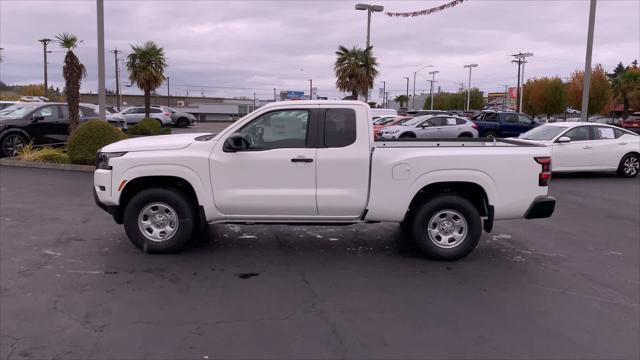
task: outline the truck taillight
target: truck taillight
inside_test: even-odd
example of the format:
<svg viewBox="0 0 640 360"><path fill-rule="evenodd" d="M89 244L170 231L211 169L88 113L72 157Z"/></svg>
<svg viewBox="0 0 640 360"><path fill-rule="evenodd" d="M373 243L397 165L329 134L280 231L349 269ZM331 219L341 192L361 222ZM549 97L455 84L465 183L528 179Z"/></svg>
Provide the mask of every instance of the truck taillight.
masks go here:
<svg viewBox="0 0 640 360"><path fill-rule="evenodd" d="M539 174L539 186L548 186L549 182L551 178L551 158L549 157L535 157L534 160L541 165L542 169L542 170Z"/></svg>

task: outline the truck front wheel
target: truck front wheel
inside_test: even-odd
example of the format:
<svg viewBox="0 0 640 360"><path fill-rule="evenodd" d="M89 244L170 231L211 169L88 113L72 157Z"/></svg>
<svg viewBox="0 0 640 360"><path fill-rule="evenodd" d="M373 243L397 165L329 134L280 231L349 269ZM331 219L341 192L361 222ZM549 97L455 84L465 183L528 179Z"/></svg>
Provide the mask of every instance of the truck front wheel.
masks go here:
<svg viewBox="0 0 640 360"><path fill-rule="evenodd" d="M475 249L481 236L481 218L476 208L465 198L452 195L443 195L431 198L415 211L412 223L412 232L416 244L426 256L433 259L450 261L457 260L466 256Z"/></svg>
<svg viewBox="0 0 640 360"><path fill-rule="evenodd" d="M152 188L138 192L128 203L125 210L123 219L125 230L130 240L135 246L148 253L172 253L181 250L189 241L193 234L196 217L194 208L185 195L177 189L163 188Z"/></svg>

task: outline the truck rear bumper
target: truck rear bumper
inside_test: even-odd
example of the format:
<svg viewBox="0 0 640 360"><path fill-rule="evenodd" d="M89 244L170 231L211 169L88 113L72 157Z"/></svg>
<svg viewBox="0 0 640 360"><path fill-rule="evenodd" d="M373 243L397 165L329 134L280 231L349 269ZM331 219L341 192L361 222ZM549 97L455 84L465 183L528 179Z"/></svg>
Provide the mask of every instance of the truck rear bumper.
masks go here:
<svg viewBox="0 0 640 360"><path fill-rule="evenodd" d="M546 218L550 217L553 213L555 208L555 198L551 196L543 196L545 197L540 197L533 201L533 202L525 214L525 218L528 219Z"/></svg>

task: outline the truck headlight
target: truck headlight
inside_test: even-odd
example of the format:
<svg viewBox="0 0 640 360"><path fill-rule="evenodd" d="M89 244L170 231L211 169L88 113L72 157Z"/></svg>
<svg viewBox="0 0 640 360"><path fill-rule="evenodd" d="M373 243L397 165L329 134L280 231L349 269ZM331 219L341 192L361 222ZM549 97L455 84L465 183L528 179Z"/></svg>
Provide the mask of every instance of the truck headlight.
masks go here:
<svg viewBox="0 0 640 360"><path fill-rule="evenodd" d="M98 152L96 158L96 169L110 170L113 169L109 165L109 159L117 157L120 157L126 154L126 152L112 152L108 153L102 152Z"/></svg>

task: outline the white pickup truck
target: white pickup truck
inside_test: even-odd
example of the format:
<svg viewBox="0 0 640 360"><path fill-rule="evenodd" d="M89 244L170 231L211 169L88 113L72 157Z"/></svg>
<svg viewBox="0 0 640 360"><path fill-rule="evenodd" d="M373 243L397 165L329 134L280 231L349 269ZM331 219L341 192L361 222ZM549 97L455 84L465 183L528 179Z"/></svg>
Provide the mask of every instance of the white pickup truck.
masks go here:
<svg viewBox="0 0 640 360"><path fill-rule="evenodd" d="M482 230L491 231L494 220L550 217L556 202L547 193L551 167L549 151L545 146L512 140L468 139L448 139L424 141L410 139L375 141L370 119L372 111L367 104L356 101L299 101L272 103L260 108L234 123L218 134L189 134L158 136L124 140L107 146L99 151L94 176L95 202L112 215L117 223L122 223L129 238L137 247L151 253L176 252L209 223L340 224L382 222L398 222L406 235L412 238L428 257L444 260L454 260L466 256L477 246Z"/></svg>

